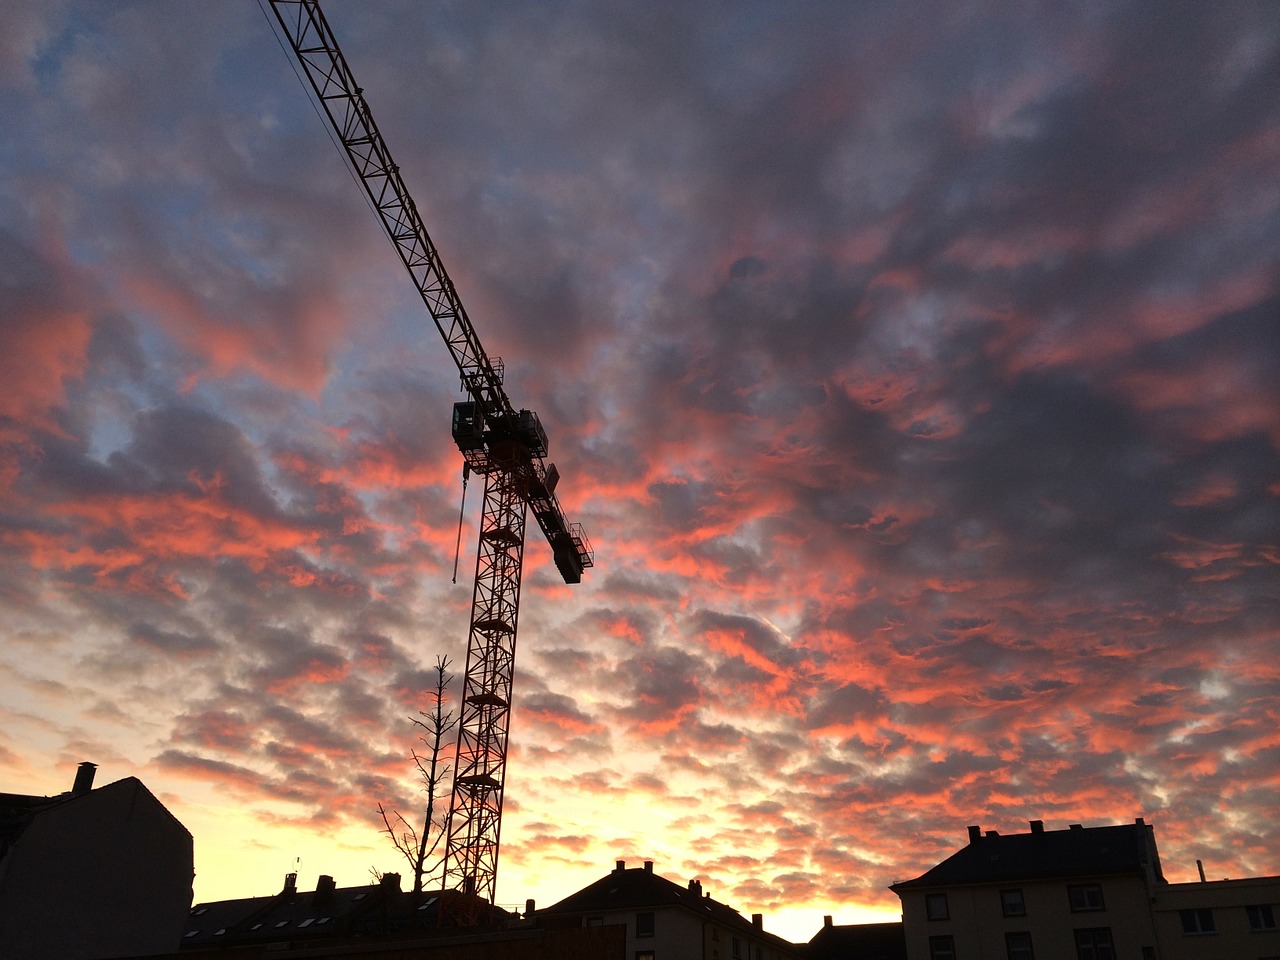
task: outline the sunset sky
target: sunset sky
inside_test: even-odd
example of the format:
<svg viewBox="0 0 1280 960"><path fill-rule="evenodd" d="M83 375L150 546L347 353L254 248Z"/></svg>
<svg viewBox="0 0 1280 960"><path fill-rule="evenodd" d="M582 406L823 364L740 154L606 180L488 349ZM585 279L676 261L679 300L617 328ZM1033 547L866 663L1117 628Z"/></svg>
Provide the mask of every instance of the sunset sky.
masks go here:
<svg viewBox="0 0 1280 960"><path fill-rule="evenodd" d="M576 588L562 584L535 524L527 545L498 901L550 905L627 859L704 889L784 935L806 941L823 923L897 918L890 882L914 877L965 842L969 823L1007 832L1148 818L1170 879L1280 873L1280 2L807 2L330 0L325 9L488 352L505 359L508 394L546 425L565 509L592 537L597 565ZM0 792L68 790L79 760L100 763L99 784L137 775L195 835L197 900L273 893L295 867L305 890L324 872L349 885L402 866L375 823L379 801L411 811L415 789L405 757L437 654L464 661L480 484L470 485L458 584L452 583L462 464L448 432L457 371L255 0L190 3L17 0L0 8Z"/></svg>

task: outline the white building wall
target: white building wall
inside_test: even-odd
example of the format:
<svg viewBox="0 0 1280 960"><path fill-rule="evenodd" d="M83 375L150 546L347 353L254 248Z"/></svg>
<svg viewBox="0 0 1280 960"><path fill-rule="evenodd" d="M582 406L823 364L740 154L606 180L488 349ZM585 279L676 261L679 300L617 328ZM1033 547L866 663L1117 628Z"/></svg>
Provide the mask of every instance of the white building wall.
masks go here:
<svg viewBox="0 0 1280 960"><path fill-rule="evenodd" d="M627 929L626 960L635 960L644 956L645 951L653 951L654 960L789 960L797 955L794 950L781 950L772 942L741 929L730 928L709 919L702 919L682 908L668 906L649 909L614 911L584 916L583 924L623 925ZM640 936L638 916L646 913L653 914L653 935Z"/></svg>
<svg viewBox="0 0 1280 960"><path fill-rule="evenodd" d="M909 960L930 960L929 937L950 934L954 939L957 960L1001 960L1007 956L1006 933L1019 931L1030 932L1035 960L1076 960L1075 929L1108 927L1118 957L1143 958L1142 947L1155 948L1157 940L1144 878L1128 877L1014 882L954 887L929 892L947 893L949 919L927 920L925 891L907 891L903 898L904 927ZM1102 889L1104 910L1072 911L1067 886L1079 883L1097 883ZM1022 889L1026 915L1006 918L1001 905L1001 890Z"/></svg>
<svg viewBox="0 0 1280 960"><path fill-rule="evenodd" d="M1153 906L1155 923L1160 946L1160 960L1251 960L1255 958L1280 957L1280 886L1280 876L1170 884L1157 890ZM1212 910L1214 933L1188 933L1183 928L1181 910ZM1269 914L1278 926L1251 928L1248 907L1270 906Z"/></svg>

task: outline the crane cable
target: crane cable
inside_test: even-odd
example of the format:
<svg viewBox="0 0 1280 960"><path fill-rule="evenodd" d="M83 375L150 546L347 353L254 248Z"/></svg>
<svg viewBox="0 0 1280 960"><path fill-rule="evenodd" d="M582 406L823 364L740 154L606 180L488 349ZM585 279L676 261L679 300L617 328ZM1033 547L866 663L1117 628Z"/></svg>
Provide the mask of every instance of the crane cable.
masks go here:
<svg viewBox="0 0 1280 960"><path fill-rule="evenodd" d="M331 123L316 100L316 95L298 67L296 60L277 29L277 25L264 6L264 0L257 0L257 4L288 63L327 136L335 150L342 159L343 165L355 184L361 188L358 192L366 206L381 223L381 215L368 196L358 172L342 143L335 137ZM382 223L384 232L388 232L386 225ZM396 242L392 235L392 243Z"/></svg>
<svg viewBox="0 0 1280 960"><path fill-rule="evenodd" d="M467 485L470 469L469 463L464 460L463 467L463 485L456 544L455 547L455 559L452 582L456 585L457 579L457 574L460 552L460 543L463 524L463 519L465 508L465 501Z"/></svg>
<svg viewBox="0 0 1280 960"><path fill-rule="evenodd" d="M344 167L357 186L364 186L353 166L350 158L340 142L335 138L331 126L316 101L314 93L306 81L276 28L276 24L266 10L263 0L257 0L257 4L292 70L335 150L342 159ZM460 551L460 542L464 519L466 489L470 470L469 464L463 463L463 494L461 503L452 582L456 585ZM368 209L381 221L381 215L362 188L359 193ZM383 221L384 231L388 228ZM391 237L394 244L396 238Z"/></svg>

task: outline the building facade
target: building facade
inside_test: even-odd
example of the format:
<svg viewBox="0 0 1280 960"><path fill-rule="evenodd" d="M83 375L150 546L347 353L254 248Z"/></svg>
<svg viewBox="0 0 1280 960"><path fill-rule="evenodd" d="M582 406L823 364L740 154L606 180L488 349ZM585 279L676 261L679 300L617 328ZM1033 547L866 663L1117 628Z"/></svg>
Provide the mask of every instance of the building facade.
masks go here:
<svg viewBox="0 0 1280 960"><path fill-rule="evenodd" d="M1030 821L1030 833L1006 835L969 827L969 844L918 878L890 886L902 901L908 960L1280 960L1280 937L1275 924L1280 915L1280 877L1170 885L1163 876L1153 829L1140 817L1132 824L1087 828L1075 823L1064 830L1045 831L1042 821Z"/></svg>
<svg viewBox="0 0 1280 960"><path fill-rule="evenodd" d="M1280 960L1280 876L1168 884L1158 889L1152 906L1159 950L1159 960Z"/></svg>

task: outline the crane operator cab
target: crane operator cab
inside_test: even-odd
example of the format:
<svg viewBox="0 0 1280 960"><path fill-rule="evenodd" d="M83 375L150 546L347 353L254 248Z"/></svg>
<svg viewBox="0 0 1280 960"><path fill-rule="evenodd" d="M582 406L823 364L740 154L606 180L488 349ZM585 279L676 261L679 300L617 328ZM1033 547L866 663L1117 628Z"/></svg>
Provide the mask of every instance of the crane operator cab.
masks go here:
<svg viewBox="0 0 1280 960"><path fill-rule="evenodd" d="M452 435L461 452L474 467L479 467L485 451L496 452L495 447L500 445L506 447L513 443L521 446L528 457L539 459L545 457L548 451L547 435L536 413L522 409L514 417L486 418L480 404L473 400L454 403L452 423ZM511 456L509 448L499 456Z"/></svg>
<svg viewBox="0 0 1280 960"><path fill-rule="evenodd" d="M463 455L484 449L485 425L483 414L478 404L472 401L454 403L452 422L452 435Z"/></svg>

